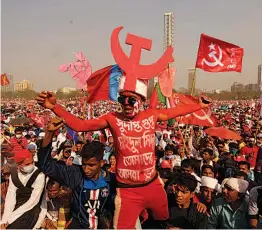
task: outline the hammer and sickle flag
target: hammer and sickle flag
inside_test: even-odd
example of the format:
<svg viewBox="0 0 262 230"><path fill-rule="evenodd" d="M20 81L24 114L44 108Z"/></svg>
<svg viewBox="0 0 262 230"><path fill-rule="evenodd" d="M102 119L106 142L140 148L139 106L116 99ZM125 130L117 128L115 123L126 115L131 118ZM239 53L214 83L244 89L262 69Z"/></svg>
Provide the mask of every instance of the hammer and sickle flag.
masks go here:
<svg viewBox="0 0 262 230"><path fill-rule="evenodd" d="M5 86L10 84L10 82L6 74L1 74L1 86Z"/></svg>
<svg viewBox="0 0 262 230"><path fill-rule="evenodd" d="M242 70L242 61L244 53L244 49L234 44L229 43L209 36L204 34L201 34L199 47L197 57L196 63L196 67L208 72L232 72L230 71L241 72Z"/></svg>

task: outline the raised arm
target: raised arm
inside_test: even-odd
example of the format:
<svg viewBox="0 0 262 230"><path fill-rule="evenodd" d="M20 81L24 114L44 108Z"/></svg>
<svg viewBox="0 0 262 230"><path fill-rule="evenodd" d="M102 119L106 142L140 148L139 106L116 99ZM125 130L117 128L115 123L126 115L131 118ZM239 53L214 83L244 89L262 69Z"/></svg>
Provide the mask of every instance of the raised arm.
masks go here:
<svg viewBox="0 0 262 230"><path fill-rule="evenodd" d="M164 121L181 116L183 116L194 112L200 110L209 106L209 103L207 103L207 104L202 101L204 100L200 98L199 100L199 104L191 104L179 105L174 108L165 109L163 110L159 110L158 121Z"/></svg>
<svg viewBox="0 0 262 230"><path fill-rule="evenodd" d="M64 125L61 118L52 118L51 122L49 123L47 128L46 133L41 146L38 152L38 166L44 174L51 178L55 179L55 180L61 184L73 189L74 188L79 185L82 181L82 173L80 168L76 166L70 166L58 164L56 160L52 159L51 154L51 152L52 138L56 130L57 130Z"/></svg>
<svg viewBox="0 0 262 230"><path fill-rule="evenodd" d="M56 104L53 110L54 113L58 116L64 119L65 123L71 128L77 132L92 131L108 128L108 122L102 117L97 119L87 120L83 120L79 118L78 118L65 110L59 105Z"/></svg>
<svg viewBox="0 0 262 230"><path fill-rule="evenodd" d="M58 116L63 118L68 126L74 130L78 132L91 131L93 131L101 129L108 128L108 123L106 119L102 117L98 119L88 120L82 120L73 115L65 110L60 106L56 104L56 97L54 93L50 92L43 92L39 93L36 99L39 104L48 109L51 109Z"/></svg>

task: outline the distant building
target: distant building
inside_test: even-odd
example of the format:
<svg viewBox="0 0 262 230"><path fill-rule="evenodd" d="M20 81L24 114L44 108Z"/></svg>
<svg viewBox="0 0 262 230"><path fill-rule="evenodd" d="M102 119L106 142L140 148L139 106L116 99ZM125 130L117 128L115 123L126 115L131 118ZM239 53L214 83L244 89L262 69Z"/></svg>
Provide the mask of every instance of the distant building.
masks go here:
<svg viewBox="0 0 262 230"><path fill-rule="evenodd" d="M243 84L236 82L235 81L231 87L231 92L244 92L245 90L245 86Z"/></svg>
<svg viewBox="0 0 262 230"><path fill-rule="evenodd" d="M195 68L191 68L189 69L188 70L188 93L191 93L194 79L195 73Z"/></svg>
<svg viewBox="0 0 262 230"><path fill-rule="evenodd" d="M262 91L262 64L261 64L259 65L258 66L258 76L257 87L259 92Z"/></svg>
<svg viewBox="0 0 262 230"><path fill-rule="evenodd" d="M59 91L63 93L69 93L73 91L77 91L76 90L75 88L68 87L65 87L61 88L54 92L57 93L55 92Z"/></svg>
<svg viewBox="0 0 262 230"><path fill-rule="evenodd" d="M14 91L21 91L30 90L34 90L34 84L27 80L23 80L22 82L18 82L14 83Z"/></svg>
<svg viewBox="0 0 262 230"><path fill-rule="evenodd" d="M245 86L245 91L253 91L253 92L258 90L258 85L256 84L249 84Z"/></svg>
<svg viewBox="0 0 262 230"><path fill-rule="evenodd" d="M1 87L1 92L14 92L14 82L13 75L7 75L7 77L10 83L8 85L2 86Z"/></svg>

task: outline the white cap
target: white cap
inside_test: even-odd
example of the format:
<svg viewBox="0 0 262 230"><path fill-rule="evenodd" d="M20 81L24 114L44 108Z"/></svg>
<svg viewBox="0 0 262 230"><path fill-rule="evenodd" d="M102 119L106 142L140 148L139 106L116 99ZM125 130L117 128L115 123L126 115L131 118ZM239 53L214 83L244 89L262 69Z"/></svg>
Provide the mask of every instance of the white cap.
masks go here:
<svg viewBox="0 0 262 230"><path fill-rule="evenodd" d="M145 80L141 80L137 79L136 82L136 88L134 92L135 93L140 95L145 98L147 98L147 88L148 90L147 82L149 81ZM124 76L122 76L119 83L119 92L128 91L130 91L125 86L126 77Z"/></svg>
<svg viewBox="0 0 262 230"><path fill-rule="evenodd" d="M221 186L221 188L224 188L225 185L227 185L231 187L233 189L239 192L240 193L246 193L246 191L249 185L249 182L245 180L238 178L225 178L222 183Z"/></svg>
<svg viewBox="0 0 262 230"><path fill-rule="evenodd" d="M217 179L205 176L202 176L201 179L201 186L206 187L213 189L215 189L217 191L221 190L220 189L220 184L219 184Z"/></svg>

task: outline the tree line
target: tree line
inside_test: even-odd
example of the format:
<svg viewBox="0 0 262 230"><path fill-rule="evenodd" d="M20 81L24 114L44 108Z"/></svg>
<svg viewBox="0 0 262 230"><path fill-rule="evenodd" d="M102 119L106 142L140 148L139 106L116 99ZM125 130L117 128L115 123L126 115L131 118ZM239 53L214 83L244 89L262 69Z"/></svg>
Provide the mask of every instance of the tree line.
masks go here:
<svg viewBox="0 0 262 230"><path fill-rule="evenodd" d="M205 93L207 96L214 100L243 100L254 99L258 99L260 95L260 92L253 91L243 92L238 92L222 91L219 93L215 93L217 92L211 93ZM33 99L37 96L37 92L36 92L32 90L23 90L25 91L11 92L1 92L1 98L6 99L8 98L12 99L21 98L31 100ZM66 99L79 98L83 96L83 94L80 90L76 90L66 93L61 90L63 89L59 89L58 91L57 89L56 95L58 99ZM203 91L199 90L196 90L196 95L201 95ZM188 92L182 91L180 92L179 90L175 92L179 92L177 93L191 94ZM85 96L87 96L87 94L85 91Z"/></svg>

